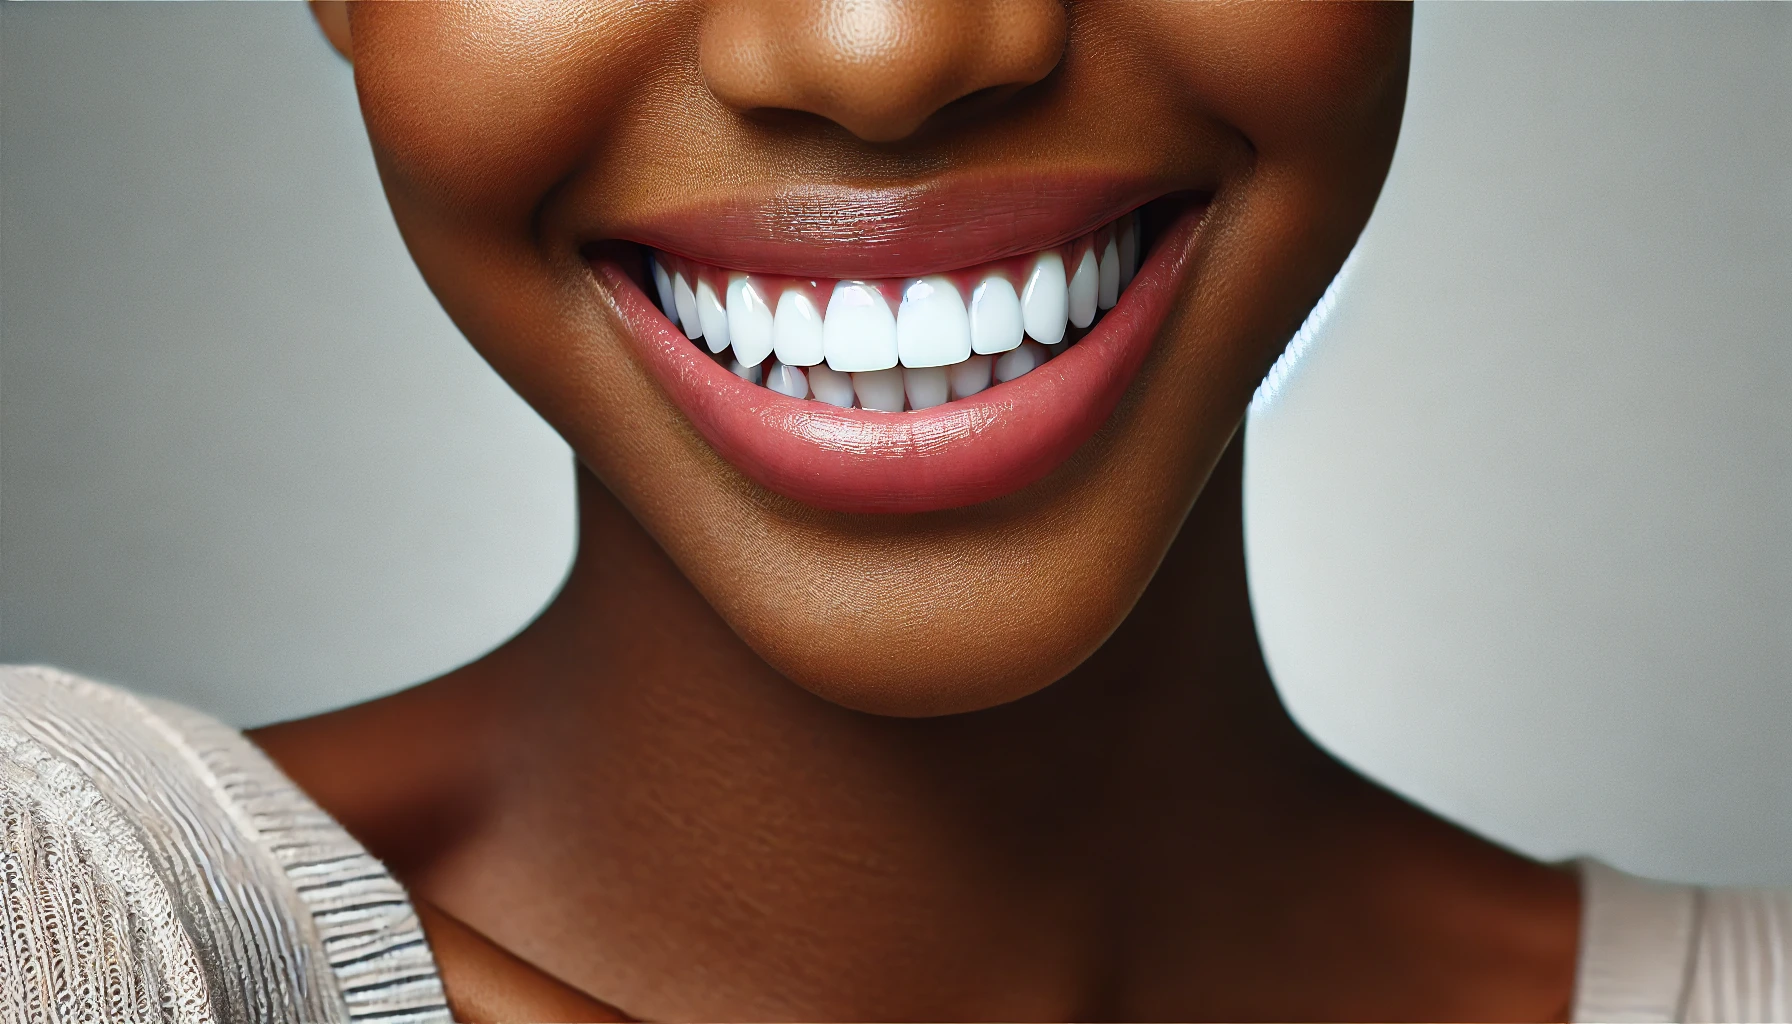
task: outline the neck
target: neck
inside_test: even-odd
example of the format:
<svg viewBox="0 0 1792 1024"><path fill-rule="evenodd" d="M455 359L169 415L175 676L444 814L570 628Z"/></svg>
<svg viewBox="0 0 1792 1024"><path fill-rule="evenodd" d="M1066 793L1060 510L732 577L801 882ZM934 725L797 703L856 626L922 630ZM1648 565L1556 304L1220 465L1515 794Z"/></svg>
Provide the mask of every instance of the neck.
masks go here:
<svg viewBox="0 0 1792 1024"><path fill-rule="evenodd" d="M869 717L825 703L781 679L730 631L632 518L589 476L581 475L581 551L562 594L532 627L486 659L423 687L342 715L336 748L364 734L396 781L377 795L353 791L368 770L293 763L276 731L257 738L420 894L530 963L629 1012L652 1017L858 1017L955 1018L1400 1016L1382 981L1444 953L1461 996L1410 1008L1419 1014L1488 1013L1472 960L1407 913L1417 900L1461 910L1510 947L1561 966L1561 890L1527 864L1405 805L1323 754L1292 724L1277 698L1257 646L1246 584L1241 517L1242 446L1232 445L1146 593L1108 643L1073 673L1030 698L976 713L921 720ZM1559 968L1492 1009L1514 1019L1556 1014L1567 983ZM1291 989L1277 980L1317 965L1329 976Z"/></svg>

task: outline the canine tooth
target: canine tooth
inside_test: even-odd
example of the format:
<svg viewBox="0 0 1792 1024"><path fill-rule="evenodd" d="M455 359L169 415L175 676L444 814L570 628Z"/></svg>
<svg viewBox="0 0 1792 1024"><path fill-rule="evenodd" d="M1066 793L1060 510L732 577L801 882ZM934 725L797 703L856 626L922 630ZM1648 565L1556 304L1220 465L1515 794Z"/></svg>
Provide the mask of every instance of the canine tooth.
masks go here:
<svg viewBox="0 0 1792 1024"><path fill-rule="evenodd" d="M774 348L779 361L792 366L811 366L821 363L825 356L822 315L810 297L802 290L791 288L784 291L778 302L774 319Z"/></svg>
<svg viewBox="0 0 1792 1024"><path fill-rule="evenodd" d="M913 410L920 410L944 404L949 398L949 369L944 366L910 367L902 369L909 407Z"/></svg>
<svg viewBox="0 0 1792 1024"><path fill-rule="evenodd" d="M956 286L945 277L933 276L912 281L905 287L896 320L896 334L899 359L903 366L921 368L943 366L963 360L971 354L970 325L965 306Z"/></svg>
<svg viewBox="0 0 1792 1024"><path fill-rule="evenodd" d="M886 301L873 285L866 282L846 280L837 283L830 298L823 325L823 340L827 363L831 368L844 372L865 372L889 369L897 365L898 357L895 320Z"/></svg>
<svg viewBox="0 0 1792 1024"><path fill-rule="evenodd" d="M1055 249L1038 254L1020 295L1024 332L1043 344L1056 344L1064 338L1068 310L1068 292L1062 258Z"/></svg>
<svg viewBox="0 0 1792 1024"><path fill-rule="evenodd" d="M904 406L904 385L902 369L894 367L883 369L851 373L853 387L858 396L860 407L869 410L891 412L901 412Z"/></svg>
<svg viewBox="0 0 1792 1024"><path fill-rule="evenodd" d="M1099 264L1099 283L1097 303L1100 309L1111 309L1117 302L1119 291L1119 262L1117 242L1111 236L1102 252Z"/></svg>
<svg viewBox="0 0 1792 1024"><path fill-rule="evenodd" d="M774 348L774 322L773 313L757 286L744 274L730 275L726 296L726 309L729 340L737 357L744 363L756 365L764 361Z"/></svg>
<svg viewBox="0 0 1792 1024"><path fill-rule="evenodd" d="M854 391L853 382L850 375L832 369L824 363L819 363L812 366L807 372L807 382L817 400L841 408L851 408L854 400Z"/></svg>
<svg viewBox="0 0 1792 1024"><path fill-rule="evenodd" d="M1046 352L1039 346L1029 342L1012 351L997 358L994 367L994 378L998 383L1012 380L1045 363Z"/></svg>
<svg viewBox="0 0 1792 1024"><path fill-rule="evenodd" d="M707 280L700 279L696 288L695 299L697 314L701 324L702 333L711 352L718 354L730 346L730 333L726 310L713 288Z"/></svg>
<svg viewBox="0 0 1792 1024"><path fill-rule="evenodd" d="M964 361L948 368L949 376L950 396L955 399L969 397L987 388L991 381L991 373L994 357L987 355L974 355Z"/></svg>
<svg viewBox="0 0 1792 1024"><path fill-rule="evenodd" d="M760 384L762 367L759 363L744 364L737 358L732 358L730 362L729 371L752 384Z"/></svg>
<svg viewBox="0 0 1792 1024"><path fill-rule="evenodd" d="M1022 306L1012 284L1003 277L991 276L983 281L973 290L969 310L969 327L972 352L984 355L997 354L1015 349L1023 339Z"/></svg>
<svg viewBox="0 0 1792 1024"><path fill-rule="evenodd" d="M671 279L658 258L654 256L651 260L653 278L662 311L676 327L680 322L673 294Z"/></svg>
<svg viewBox="0 0 1792 1024"><path fill-rule="evenodd" d="M809 394L808 382L803 370L775 360L767 375L765 386L775 392L792 398L801 399L807 398Z"/></svg>
<svg viewBox="0 0 1792 1024"><path fill-rule="evenodd" d="M1082 253L1068 287L1069 320L1076 328L1087 328L1092 324L1097 308L1099 270L1093 249L1087 249Z"/></svg>
<svg viewBox="0 0 1792 1024"><path fill-rule="evenodd" d="M697 313L695 296L682 273L676 273L673 278L674 305L677 311L678 321L687 337L693 340L703 337L703 328Z"/></svg>
<svg viewBox="0 0 1792 1024"><path fill-rule="evenodd" d="M1118 237L1119 262L1119 285L1123 290L1130 282L1136 273L1139 253L1137 223L1137 216L1135 212L1123 218Z"/></svg>

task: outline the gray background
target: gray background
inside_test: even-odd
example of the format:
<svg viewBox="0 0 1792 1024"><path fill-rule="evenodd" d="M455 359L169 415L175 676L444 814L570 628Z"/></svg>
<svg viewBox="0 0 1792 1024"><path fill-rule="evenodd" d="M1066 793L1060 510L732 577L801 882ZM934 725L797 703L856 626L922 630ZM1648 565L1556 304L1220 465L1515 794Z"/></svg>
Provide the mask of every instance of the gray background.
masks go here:
<svg viewBox="0 0 1792 1024"><path fill-rule="evenodd" d="M1706 882L1792 882L1792 173L1792 6L1423 6L1419 9L1407 125L1383 202L1332 295L1261 393L1251 421L1247 497L1254 591L1271 666L1301 722L1340 756L1440 812L1540 857L1590 853L1639 872ZM324 48L301 5L5 5L0 21L0 660L45 660L202 706L240 724L302 714L388 691L451 668L505 639L545 602L565 570L573 539L570 459L563 444L468 351L410 266L380 196L344 65Z"/></svg>

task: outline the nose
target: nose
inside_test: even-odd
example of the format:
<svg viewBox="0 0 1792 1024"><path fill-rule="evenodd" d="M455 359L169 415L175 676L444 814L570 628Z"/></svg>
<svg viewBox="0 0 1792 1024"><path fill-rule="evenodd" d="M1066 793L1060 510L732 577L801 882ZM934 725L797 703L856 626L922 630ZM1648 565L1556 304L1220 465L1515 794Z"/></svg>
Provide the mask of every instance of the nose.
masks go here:
<svg viewBox="0 0 1792 1024"><path fill-rule="evenodd" d="M742 112L782 109L806 112L831 120L865 141L890 142L909 137L943 107L972 93L1007 94L1043 79L1058 64L1066 43L1067 17L1062 0L718 0L704 21L698 58L708 87L723 104Z"/></svg>

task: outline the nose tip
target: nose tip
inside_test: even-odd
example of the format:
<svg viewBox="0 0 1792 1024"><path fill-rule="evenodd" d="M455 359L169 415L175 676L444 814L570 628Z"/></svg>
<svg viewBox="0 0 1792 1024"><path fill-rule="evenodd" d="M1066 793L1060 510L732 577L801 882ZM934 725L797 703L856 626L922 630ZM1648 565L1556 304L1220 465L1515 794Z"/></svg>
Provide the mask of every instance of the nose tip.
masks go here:
<svg viewBox="0 0 1792 1024"><path fill-rule="evenodd" d="M777 109L803 111L831 120L865 141L888 142L908 138L944 106L975 93L1013 91L1043 79L1057 65L1066 44L1067 16L1060 0L720 0L703 23L699 59L708 88L723 104L742 112Z"/></svg>

